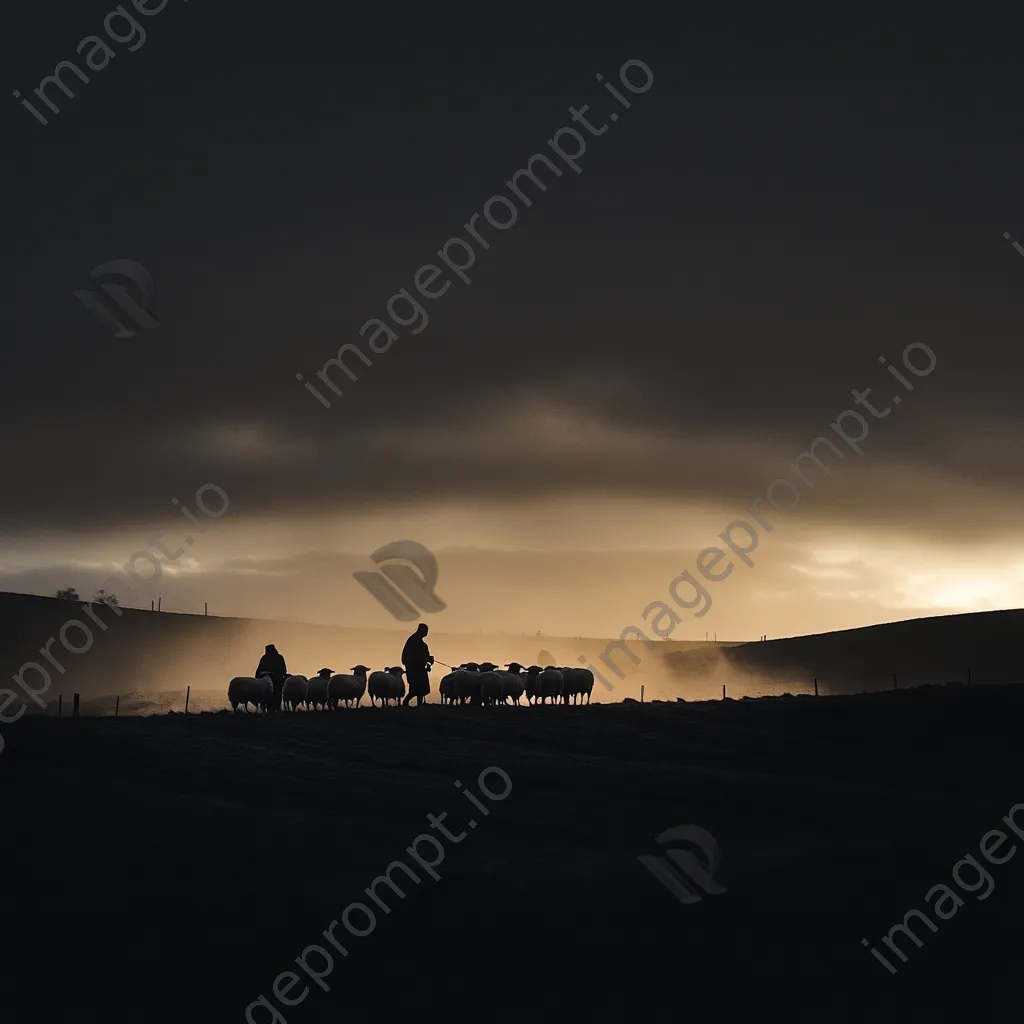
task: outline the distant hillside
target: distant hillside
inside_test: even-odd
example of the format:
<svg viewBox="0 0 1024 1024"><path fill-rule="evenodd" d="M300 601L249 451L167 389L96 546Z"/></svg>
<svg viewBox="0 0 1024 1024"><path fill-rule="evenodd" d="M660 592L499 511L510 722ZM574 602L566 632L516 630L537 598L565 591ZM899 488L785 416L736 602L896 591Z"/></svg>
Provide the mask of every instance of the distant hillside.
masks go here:
<svg viewBox="0 0 1024 1024"><path fill-rule="evenodd" d="M277 644L292 671L310 674L325 666L343 672L359 662L377 668L398 663L403 643L414 626L384 630L152 611L124 608L120 617L102 605L93 608L108 628L104 633L83 611L80 603L29 595L0 593L0 676L7 681L28 660L49 668L52 684L46 700L79 691L83 699L129 693L184 692L187 684L196 690L224 691L231 675L252 674L267 642ZM431 650L439 661L454 664L469 660L534 663L543 649L559 664L578 664L580 654L593 661L608 647L609 639L497 634L476 636L441 632L429 617ZM68 653L58 640L48 648L65 672L61 674L39 651L70 618L87 623L94 633L93 647L78 655ZM658 641L659 656L707 647L703 642ZM640 671L621 655L617 659L628 679ZM75 627L67 634L70 642L81 647L87 640ZM647 657L640 669L647 669L653 660ZM37 686L34 674L26 680Z"/></svg>
<svg viewBox="0 0 1024 1024"><path fill-rule="evenodd" d="M752 676L805 688L816 677L827 690L870 689L891 687L894 672L901 686L966 680L970 669L972 682L1006 682L1024 680L1024 609L930 617L813 635L745 644L728 648L669 653L665 661L677 679L705 680L726 673Z"/></svg>

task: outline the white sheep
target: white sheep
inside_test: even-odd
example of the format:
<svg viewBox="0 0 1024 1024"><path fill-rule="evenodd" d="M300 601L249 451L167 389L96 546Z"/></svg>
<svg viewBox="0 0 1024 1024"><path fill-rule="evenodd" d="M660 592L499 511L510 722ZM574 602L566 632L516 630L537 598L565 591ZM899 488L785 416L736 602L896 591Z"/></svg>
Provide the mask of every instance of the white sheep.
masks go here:
<svg viewBox="0 0 1024 1024"><path fill-rule="evenodd" d="M580 699L581 704L583 701L583 696L586 695L586 703L589 704L595 680L593 672L585 668L574 669L577 674Z"/></svg>
<svg viewBox="0 0 1024 1024"><path fill-rule="evenodd" d="M235 712L240 703L246 712L248 703L253 703L255 707L265 712L269 710L273 703L274 697L273 681L267 676L255 677L235 677L230 681L228 689L228 699Z"/></svg>
<svg viewBox="0 0 1024 1024"><path fill-rule="evenodd" d="M525 689L525 693L528 703L532 705L535 701L539 699L539 676L542 670L541 666L533 665L526 670Z"/></svg>
<svg viewBox="0 0 1024 1024"><path fill-rule="evenodd" d="M466 663L455 671L456 697L463 706L467 701L474 703L480 698L480 669L476 663Z"/></svg>
<svg viewBox="0 0 1024 1024"><path fill-rule="evenodd" d="M367 673L369 669L362 665L352 667L351 674L336 674L331 676L328 685L328 706L336 710L340 701L344 701L347 706L351 706L350 702L354 700L357 708L367 688Z"/></svg>
<svg viewBox="0 0 1024 1024"><path fill-rule="evenodd" d="M561 666L556 669L562 674L562 681L561 702L565 704L570 704L578 691L575 676L575 669L571 667ZM555 703L559 702L556 698Z"/></svg>
<svg viewBox="0 0 1024 1024"><path fill-rule="evenodd" d="M383 707L392 699L398 704L405 695L405 683L402 677L404 670L398 667L393 667L380 671L375 671L368 678L368 690L371 702L375 704L376 699L380 699Z"/></svg>
<svg viewBox="0 0 1024 1024"><path fill-rule="evenodd" d="M285 679L282 691L282 706L294 711L298 709L298 706L305 703L307 695L308 681L304 675L290 675Z"/></svg>
<svg viewBox="0 0 1024 1024"><path fill-rule="evenodd" d="M479 695L480 703L488 705L503 702L503 687L502 682L496 670L497 666L491 663L480 663L479 686Z"/></svg>
<svg viewBox="0 0 1024 1024"><path fill-rule="evenodd" d="M506 664L508 671L498 671L497 674L502 684L502 702L506 703L511 699L518 705L520 699L524 692L526 680L522 674L523 666L515 662Z"/></svg>
<svg viewBox="0 0 1024 1024"><path fill-rule="evenodd" d="M328 697L328 684L331 673L330 669L320 670L317 675L309 679L306 700L308 709L327 709Z"/></svg>
<svg viewBox="0 0 1024 1024"><path fill-rule="evenodd" d="M443 704L453 704L457 698L457 683L458 669L454 669L440 679L439 688L440 702Z"/></svg>
<svg viewBox="0 0 1024 1024"><path fill-rule="evenodd" d="M589 670L575 667L562 667L563 685L562 698L564 704L576 703L581 702L586 682L587 676L590 676L590 682L592 687L593 678Z"/></svg>
<svg viewBox="0 0 1024 1024"><path fill-rule="evenodd" d="M563 667L561 671L563 676L563 702L567 704L572 703L582 703L584 694L589 698L594 684L594 677L592 672L588 669L576 667L567 668Z"/></svg>
<svg viewBox="0 0 1024 1024"><path fill-rule="evenodd" d="M538 698L543 705L550 696L552 703L556 703L563 690L563 680L561 671L552 666L547 666L540 673L538 677Z"/></svg>

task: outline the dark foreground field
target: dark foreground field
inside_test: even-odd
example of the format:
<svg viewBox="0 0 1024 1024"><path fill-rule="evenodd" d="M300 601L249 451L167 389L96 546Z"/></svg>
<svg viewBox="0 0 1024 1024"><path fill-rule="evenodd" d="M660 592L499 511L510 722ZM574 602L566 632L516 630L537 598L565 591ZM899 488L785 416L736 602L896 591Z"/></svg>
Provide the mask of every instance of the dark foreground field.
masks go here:
<svg viewBox="0 0 1024 1024"><path fill-rule="evenodd" d="M825 698L784 698L699 704L501 709L416 708L260 717L224 714L109 719L27 718L8 728L0 768L4 806L3 1020L64 1022L239 1021L261 993L280 1009L279 1021L642 1020L990 1021L1019 1015L1024 898L1024 852L996 866L978 853L984 833L999 828L1024 845L999 819L1024 798L1021 751L1024 687L975 686ZM699 825L718 838L724 893L684 906L637 862L638 853L656 853L655 834L683 823ZM377 910L376 927L363 939L335 929L349 956L334 951L335 970L298 1005L285 1008L272 992L273 981L312 943L355 900ZM363 892L396 858L417 867L405 848L441 813L455 835L477 820L458 844L444 839L439 881L392 872L408 897L377 886L388 915ZM507 772L513 790L484 817L454 785L456 779L479 795L478 775L490 765ZM913 907L930 913L939 930L916 924L922 947L896 936L909 958L904 965L879 940ZM956 885L952 867L968 853L989 869L996 887L983 901ZM944 882L965 902L947 922L932 914L924 893ZM900 969L892 976L860 943L865 936ZM965 864L962 884L975 886L978 875ZM493 772L484 781L500 794L503 784ZM259 1007L253 1021L274 1019ZM311 952L311 969L327 967Z"/></svg>

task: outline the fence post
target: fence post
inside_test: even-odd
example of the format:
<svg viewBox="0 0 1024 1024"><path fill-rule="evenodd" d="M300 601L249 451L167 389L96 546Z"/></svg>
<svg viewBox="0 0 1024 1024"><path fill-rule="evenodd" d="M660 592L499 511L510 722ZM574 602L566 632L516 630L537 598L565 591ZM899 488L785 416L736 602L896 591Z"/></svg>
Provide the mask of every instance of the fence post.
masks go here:
<svg viewBox="0 0 1024 1024"><path fill-rule="evenodd" d="M814 681L814 695L818 697L818 682L815 676Z"/></svg>
<svg viewBox="0 0 1024 1024"><path fill-rule="evenodd" d="M58 700L58 716L61 717L62 715L62 695L59 695Z"/></svg>
<svg viewBox="0 0 1024 1024"><path fill-rule="evenodd" d="M644 701L644 697L645 689L643 684L641 687L641 697L640 699L642 704Z"/></svg>
<svg viewBox="0 0 1024 1024"><path fill-rule="evenodd" d="M204 602L204 616L208 615L208 602Z"/></svg>
<svg viewBox="0 0 1024 1024"><path fill-rule="evenodd" d="M80 703L80 695L77 693L73 693L73 717L79 717Z"/></svg>
<svg viewBox="0 0 1024 1024"><path fill-rule="evenodd" d="M158 599L157 607L157 611L161 611L162 597Z"/></svg>
<svg viewBox="0 0 1024 1024"><path fill-rule="evenodd" d="M188 685L186 693L185 710L186 715L188 712L189 701L190 695L190 685Z"/></svg>
<svg viewBox="0 0 1024 1024"><path fill-rule="evenodd" d="M119 695L117 695L115 705L115 717L119 716Z"/></svg>
<svg viewBox="0 0 1024 1024"><path fill-rule="evenodd" d="M722 700L726 699L726 686L727 685L723 684L722 691Z"/></svg>

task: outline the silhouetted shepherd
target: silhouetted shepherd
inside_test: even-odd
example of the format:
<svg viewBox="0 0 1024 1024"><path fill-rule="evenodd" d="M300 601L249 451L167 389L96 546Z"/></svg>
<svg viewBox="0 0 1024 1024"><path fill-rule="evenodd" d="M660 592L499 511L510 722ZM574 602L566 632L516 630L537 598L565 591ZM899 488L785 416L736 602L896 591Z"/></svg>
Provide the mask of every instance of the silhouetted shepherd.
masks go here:
<svg viewBox="0 0 1024 1024"><path fill-rule="evenodd" d="M258 677L261 673L269 675L273 682L274 696L271 710L277 711L281 709L283 685L288 673L285 660L273 644L268 644L265 649L265 653L260 660L254 675Z"/></svg>
<svg viewBox="0 0 1024 1024"><path fill-rule="evenodd" d="M409 637L404 646L401 659L405 668L408 687L407 695L403 701L403 706L408 706L412 698L416 697L417 705L421 705L426 695L430 692L429 667L434 661L424 639L428 632L428 625L421 623L414 634Z"/></svg>

